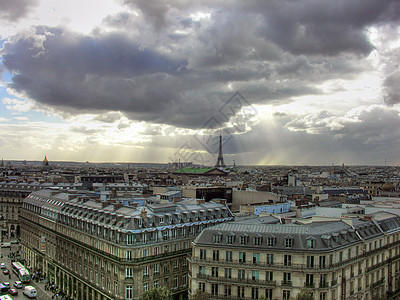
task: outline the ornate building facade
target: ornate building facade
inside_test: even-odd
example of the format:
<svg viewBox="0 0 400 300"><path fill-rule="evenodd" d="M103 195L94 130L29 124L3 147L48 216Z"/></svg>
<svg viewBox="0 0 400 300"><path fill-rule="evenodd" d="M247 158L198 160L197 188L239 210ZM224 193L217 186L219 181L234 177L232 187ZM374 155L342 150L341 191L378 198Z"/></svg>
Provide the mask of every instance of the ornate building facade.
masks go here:
<svg viewBox="0 0 400 300"><path fill-rule="evenodd" d="M267 299L293 299L304 288L311 290L315 299L325 300L334 299L371 299L375 295L397 295L400 290L400 218L396 215L383 212L361 218L331 220L324 218L313 221L304 221L293 224L264 224L258 219L248 220L244 222L229 222L205 229L193 242L192 256L189 260L190 270L190 284L189 295L193 295L199 289L210 294L212 299L259 299L262 295Z"/></svg>
<svg viewBox="0 0 400 300"><path fill-rule="evenodd" d="M183 299L187 296L188 282L188 269L187 256L191 251L191 242L201 231L209 226L232 220L233 216L224 203L185 201L148 205L141 207L125 207L120 204L96 201L86 197L47 190L31 193L24 201L21 216L21 244L28 266L45 274L49 280L54 282L75 299L141 299L142 293L153 287L167 287L172 290L175 299Z"/></svg>

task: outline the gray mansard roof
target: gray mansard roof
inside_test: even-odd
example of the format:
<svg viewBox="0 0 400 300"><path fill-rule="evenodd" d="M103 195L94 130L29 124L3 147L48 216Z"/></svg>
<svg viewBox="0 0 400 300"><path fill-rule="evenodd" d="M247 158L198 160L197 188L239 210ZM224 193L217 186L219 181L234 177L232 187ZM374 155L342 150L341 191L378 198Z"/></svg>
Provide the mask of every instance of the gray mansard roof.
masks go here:
<svg viewBox="0 0 400 300"><path fill-rule="evenodd" d="M348 222L337 220L339 221L331 221L317 222L306 224L257 224L257 222L251 222L243 223L231 222L223 223L206 229L192 242L197 246L205 246L254 249L255 248L279 250L302 251L306 250L321 251L344 247L358 242L364 239L369 239L383 234L377 225L372 221L360 220L352 220ZM291 248L286 247L286 239L293 240ZM307 240L314 240L312 248L307 248ZM269 239L273 239L273 246L268 246L267 240L272 241ZM260 239L256 242L256 237L261 238L261 245L259 245ZM215 235L220 235L219 239L215 239ZM227 236L233 236L233 242L231 238L227 239ZM247 237L245 240L240 237ZM216 244L216 240L221 242ZM232 243L228 245L228 241ZM242 241L246 241L244 245Z"/></svg>
<svg viewBox="0 0 400 300"><path fill-rule="evenodd" d="M199 225L202 224L213 224L233 220L233 215L226 205L219 203L209 202L197 204L194 200L186 200L175 203L157 204L148 205L141 207L129 207L107 202L102 202L87 198L83 195L63 193L56 193L50 190L40 190L29 195L24 201L25 207L55 221L62 221L65 217L71 218L121 231L136 233L148 230L161 230L171 228L187 226L191 224Z"/></svg>

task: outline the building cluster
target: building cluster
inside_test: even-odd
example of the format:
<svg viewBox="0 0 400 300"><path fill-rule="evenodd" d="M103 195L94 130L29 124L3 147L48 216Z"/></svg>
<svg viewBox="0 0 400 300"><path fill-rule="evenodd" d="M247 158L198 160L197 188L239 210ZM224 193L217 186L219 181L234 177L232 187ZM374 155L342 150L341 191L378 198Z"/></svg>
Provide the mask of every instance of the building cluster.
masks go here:
<svg viewBox="0 0 400 300"><path fill-rule="evenodd" d="M210 299L294 299L302 289L310 289L315 299L369 299L383 295L394 297L400 293L400 167L251 167L225 166L223 161L213 167L196 166L188 162L162 165L129 164L53 163L46 159L42 162L2 162L0 169L0 221L2 241L19 239L24 266L46 275L47 279L61 287L66 294L75 299L141 299L144 292L156 287L167 287L176 299L191 299L199 291L206 293Z"/></svg>

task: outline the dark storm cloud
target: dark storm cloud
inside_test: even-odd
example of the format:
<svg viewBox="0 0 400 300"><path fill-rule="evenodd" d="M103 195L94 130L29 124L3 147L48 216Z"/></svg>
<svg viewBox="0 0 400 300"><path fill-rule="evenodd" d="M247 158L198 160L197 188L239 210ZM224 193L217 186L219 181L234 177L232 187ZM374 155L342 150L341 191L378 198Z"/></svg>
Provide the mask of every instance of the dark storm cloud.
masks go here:
<svg viewBox="0 0 400 300"><path fill-rule="evenodd" d="M384 82L384 93L385 91L384 99L385 103L389 105L393 105L399 103L400 103L400 84L399 86L400 80L400 70L394 72L387 77Z"/></svg>
<svg viewBox="0 0 400 300"><path fill-rule="evenodd" d="M134 120L193 128L199 128L238 90L253 104L286 103L297 97L307 95L317 95L323 93L316 86L332 79L350 79L369 69L364 58L373 48L365 33L368 26L376 24L387 24L398 21L399 1L358 0L318 1L234 1L228 4L224 1L201 1L197 3L190 1L121 1L134 10L106 17L103 24L112 30L102 30L101 26L88 35L83 35L60 28L37 27L34 33L15 36L7 41L2 51L3 66L13 74L10 87L44 105L54 107L62 112L76 114L81 113L118 112ZM396 93L389 78L385 81L390 99L395 99ZM115 122L118 115L101 117L106 122ZM199 11L209 15L203 18L193 16ZM241 110L235 107L234 112Z"/></svg>
<svg viewBox="0 0 400 300"><path fill-rule="evenodd" d="M21 18L25 16L30 10L33 7L38 3L38 0L2 0L4 1L0 1L0 18L3 18L8 20L9 21L16 21Z"/></svg>

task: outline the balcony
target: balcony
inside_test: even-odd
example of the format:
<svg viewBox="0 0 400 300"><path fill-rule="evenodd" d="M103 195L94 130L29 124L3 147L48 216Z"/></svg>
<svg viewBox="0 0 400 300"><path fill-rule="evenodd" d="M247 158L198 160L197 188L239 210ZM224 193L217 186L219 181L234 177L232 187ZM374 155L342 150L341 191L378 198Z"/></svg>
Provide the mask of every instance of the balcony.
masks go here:
<svg viewBox="0 0 400 300"><path fill-rule="evenodd" d="M217 277L213 277L210 275L203 274L199 273L197 273L197 279L205 279L211 281L225 282L238 283L248 284L259 285L265 286L272 287L276 286L276 281L262 280L253 279L249 278L245 279L244 277L243 279L237 278L233 278Z"/></svg>
<svg viewBox="0 0 400 300"><path fill-rule="evenodd" d="M328 283L326 282L320 282L319 287L322 288L328 288Z"/></svg>
<svg viewBox="0 0 400 300"><path fill-rule="evenodd" d="M306 288L314 288L314 283L312 282L305 282L304 285Z"/></svg>
<svg viewBox="0 0 400 300"><path fill-rule="evenodd" d="M292 285L292 281L282 281L282 286L284 286L291 287Z"/></svg>
<svg viewBox="0 0 400 300"><path fill-rule="evenodd" d="M384 278L380 279L380 280L376 282L371 284L371 288L373 288L378 287L378 286L383 284L384 282Z"/></svg>

